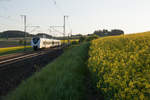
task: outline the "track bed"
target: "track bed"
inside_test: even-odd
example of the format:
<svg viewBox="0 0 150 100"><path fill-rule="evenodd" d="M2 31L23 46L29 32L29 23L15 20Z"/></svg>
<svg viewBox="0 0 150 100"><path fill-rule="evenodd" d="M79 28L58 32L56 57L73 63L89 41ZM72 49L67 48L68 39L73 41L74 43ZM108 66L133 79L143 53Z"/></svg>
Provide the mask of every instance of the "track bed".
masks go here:
<svg viewBox="0 0 150 100"><path fill-rule="evenodd" d="M8 92L9 92L15 89L21 82L22 81L29 77L35 72L39 71L42 67L46 66L48 63L52 61L57 57L62 54L63 50L62 48L53 48L52 50L38 51L36 56L31 56L27 58L15 60L11 62L2 64L0 64L0 96L4 96L8 94ZM5 56L4 58L0 58L0 61L5 60L3 59L8 60L9 60L9 59L14 57L12 56L10 56L10 58ZM21 55L20 53L18 56Z"/></svg>

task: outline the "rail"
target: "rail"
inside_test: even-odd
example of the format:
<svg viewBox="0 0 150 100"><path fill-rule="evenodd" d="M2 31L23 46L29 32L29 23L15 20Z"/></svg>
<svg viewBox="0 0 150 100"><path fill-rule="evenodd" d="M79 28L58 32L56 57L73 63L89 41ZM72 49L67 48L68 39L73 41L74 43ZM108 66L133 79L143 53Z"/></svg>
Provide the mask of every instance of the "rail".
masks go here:
<svg viewBox="0 0 150 100"><path fill-rule="evenodd" d="M7 67L11 67L12 62L13 63L14 63L24 60L31 58L37 57L38 56L42 56L43 55L51 52L58 49L62 49L60 48L52 48L50 49L46 49L39 51L33 52L26 54L19 55L16 57L17 56L14 57L2 59L0 61L0 70L3 70L9 68ZM10 65L11 66L7 66L6 68L6 65Z"/></svg>

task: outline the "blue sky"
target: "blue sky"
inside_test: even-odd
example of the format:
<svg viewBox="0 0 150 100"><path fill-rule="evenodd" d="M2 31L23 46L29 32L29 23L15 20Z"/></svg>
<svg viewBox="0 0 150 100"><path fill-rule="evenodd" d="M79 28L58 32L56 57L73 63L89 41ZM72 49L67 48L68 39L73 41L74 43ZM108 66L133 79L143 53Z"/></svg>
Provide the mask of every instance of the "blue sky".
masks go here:
<svg viewBox="0 0 150 100"><path fill-rule="evenodd" d="M50 30L49 26L54 25L63 25L63 15L68 15L69 17L66 22L66 29L68 34L72 29L73 34L79 34L77 33L86 34L92 33L94 30L103 29L109 29L107 30L116 29L121 29L125 31L125 33L134 33L139 32L150 31L150 8L149 3L150 5L150 0L0 0L0 31L15 29L23 30L23 20L22 20L20 15L27 15L27 20L28 26L40 26L40 28L35 29L36 30L32 33L35 34L39 32L46 32L52 35L62 35L62 33L52 32L52 28L50 32ZM26 31L31 32L35 28L32 27L28 27ZM61 27L60 29L56 28L57 30L62 31ZM54 2L54 1L56 1L56 6Z"/></svg>

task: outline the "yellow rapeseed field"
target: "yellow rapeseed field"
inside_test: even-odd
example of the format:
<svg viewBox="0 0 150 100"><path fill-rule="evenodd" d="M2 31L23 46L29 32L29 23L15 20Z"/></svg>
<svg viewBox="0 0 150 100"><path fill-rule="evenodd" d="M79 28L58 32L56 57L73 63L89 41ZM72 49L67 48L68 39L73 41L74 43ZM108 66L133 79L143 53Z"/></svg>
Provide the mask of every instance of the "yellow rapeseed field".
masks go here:
<svg viewBox="0 0 150 100"><path fill-rule="evenodd" d="M16 47L10 47L4 48L0 48L0 53L4 53L5 52L17 50L22 49L25 47L23 46L18 46ZM26 46L26 48L30 48L32 46Z"/></svg>
<svg viewBox="0 0 150 100"><path fill-rule="evenodd" d="M135 100L150 100L150 32L146 32L144 33L134 34L128 35L116 36L100 38L92 41L91 44L89 53L88 66L91 72L92 72L93 78L96 82L96 86L98 90L102 92L106 100Z"/></svg>
<svg viewBox="0 0 150 100"><path fill-rule="evenodd" d="M70 43L75 42L79 42L79 39L73 39L69 40ZM61 43L68 43L68 40L61 40Z"/></svg>

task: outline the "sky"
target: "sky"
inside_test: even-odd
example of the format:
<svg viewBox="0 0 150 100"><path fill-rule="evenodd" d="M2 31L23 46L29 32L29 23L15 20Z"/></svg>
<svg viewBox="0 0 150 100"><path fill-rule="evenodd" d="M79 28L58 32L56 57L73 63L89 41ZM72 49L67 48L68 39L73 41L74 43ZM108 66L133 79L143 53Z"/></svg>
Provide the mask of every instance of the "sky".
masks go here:
<svg viewBox="0 0 150 100"><path fill-rule="evenodd" d="M57 36L62 35L63 30L62 27L52 29L50 26L63 26L63 16L66 15L69 17L66 20L66 32L67 34L72 32L72 34L90 34L94 32L95 30L99 30L108 29L108 30L115 29L120 29L124 30L126 34L133 33L141 32L150 31L150 8L149 3L150 5L150 0L0 0L0 31L11 30L23 30L23 19L20 15L26 15L27 17L27 31L33 34L41 33L41 32L50 34L51 35L55 35ZM30 27L32 26L41 26L39 27ZM54 31L54 29L58 31L60 32L58 32Z"/></svg>

